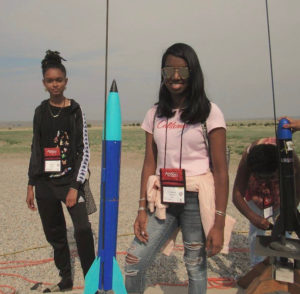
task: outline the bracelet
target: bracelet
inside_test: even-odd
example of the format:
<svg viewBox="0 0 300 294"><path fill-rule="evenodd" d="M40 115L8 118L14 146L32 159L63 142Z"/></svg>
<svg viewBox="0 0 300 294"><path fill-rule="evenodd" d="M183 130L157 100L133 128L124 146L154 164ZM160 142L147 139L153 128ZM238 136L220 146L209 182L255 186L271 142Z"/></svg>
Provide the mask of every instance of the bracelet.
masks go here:
<svg viewBox="0 0 300 294"><path fill-rule="evenodd" d="M144 207L140 207L139 206L138 211L143 211L147 209Z"/></svg>
<svg viewBox="0 0 300 294"><path fill-rule="evenodd" d="M215 214L225 217L226 215L226 213L224 212L219 210L215 210Z"/></svg>
<svg viewBox="0 0 300 294"><path fill-rule="evenodd" d="M142 198L140 198L139 201L143 201L147 199L144 197Z"/></svg>

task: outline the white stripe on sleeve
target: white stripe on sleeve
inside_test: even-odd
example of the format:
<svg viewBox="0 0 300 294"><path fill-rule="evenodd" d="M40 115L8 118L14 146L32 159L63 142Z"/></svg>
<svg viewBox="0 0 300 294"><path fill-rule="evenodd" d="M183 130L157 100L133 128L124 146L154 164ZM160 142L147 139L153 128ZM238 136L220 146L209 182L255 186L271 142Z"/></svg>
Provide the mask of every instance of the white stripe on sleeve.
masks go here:
<svg viewBox="0 0 300 294"><path fill-rule="evenodd" d="M86 119L84 114L82 112L82 116L83 126L82 131L83 145L84 143L83 154L82 159L78 174L76 180L79 182L84 183L85 179L86 179L86 175L88 171L88 167L90 158L90 152L88 139L88 135Z"/></svg>

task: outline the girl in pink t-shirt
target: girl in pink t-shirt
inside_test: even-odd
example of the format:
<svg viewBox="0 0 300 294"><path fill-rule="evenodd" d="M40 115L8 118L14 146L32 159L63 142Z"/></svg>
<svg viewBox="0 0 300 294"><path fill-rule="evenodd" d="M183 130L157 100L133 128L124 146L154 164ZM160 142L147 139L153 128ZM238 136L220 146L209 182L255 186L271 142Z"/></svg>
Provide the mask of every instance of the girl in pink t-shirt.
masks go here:
<svg viewBox="0 0 300 294"><path fill-rule="evenodd" d="M226 127L223 115L217 106L209 101L205 93L203 75L196 53L189 45L177 43L167 49L162 58L161 73L161 83L158 103L148 111L142 125L146 133L146 146L144 163L141 178L141 185L138 214L134 226L135 238L127 253L125 270L126 280L126 288L129 293L143 293L145 286L145 271L154 258L156 253L180 226L182 232L184 247L184 259L189 278L189 294L206 293L207 275L206 255L212 256L218 253L222 248L224 236L224 228L228 194L228 176L226 158ZM210 159L213 167L213 178L215 193L215 214L213 226L205 237L202 225L198 199L198 192L184 191L184 181L196 176L207 175L210 171ZM161 179L162 202L168 203L166 218L162 220L157 218L147 210L147 182L150 176L155 174L160 175ZM210 152L205 142L204 122L206 125Z"/></svg>

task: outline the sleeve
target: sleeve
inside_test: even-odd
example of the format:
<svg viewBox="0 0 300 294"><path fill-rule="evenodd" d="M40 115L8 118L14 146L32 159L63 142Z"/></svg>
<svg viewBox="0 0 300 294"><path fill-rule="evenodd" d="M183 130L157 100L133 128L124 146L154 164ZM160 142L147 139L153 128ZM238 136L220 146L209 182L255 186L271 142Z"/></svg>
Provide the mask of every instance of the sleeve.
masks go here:
<svg viewBox="0 0 300 294"><path fill-rule="evenodd" d="M142 124L141 127L142 129L151 134L153 133L153 130L154 116L156 112L157 106L155 106L148 110L146 114Z"/></svg>
<svg viewBox="0 0 300 294"><path fill-rule="evenodd" d="M75 122L76 133L75 142L74 167L73 178L71 183L71 187L78 190L80 186L84 183L88 170L90 155L89 143L88 136L87 125L85 116L82 112L81 108L79 108L76 113Z"/></svg>
<svg viewBox="0 0 300 294"><path fill-rule="evenodd" d="M37 176L41 173L42 159L41 149L40 144L40 132L39 113L39 109L38 107L35 111L33 122L33 134L31 148L31 153L28 172L28 176L29 180L28 181L28 185L33 185L34 187L36 180Z"/></svg>
<svg viewBox="0 0 300 294"><path fill-rule="evenodd" d="M207 126L207 129L208 133L214 129L218 128L222 128L226 129L226 124L223 113L217 105L213 103L211 103L211 110L206 122Z"/></svg>

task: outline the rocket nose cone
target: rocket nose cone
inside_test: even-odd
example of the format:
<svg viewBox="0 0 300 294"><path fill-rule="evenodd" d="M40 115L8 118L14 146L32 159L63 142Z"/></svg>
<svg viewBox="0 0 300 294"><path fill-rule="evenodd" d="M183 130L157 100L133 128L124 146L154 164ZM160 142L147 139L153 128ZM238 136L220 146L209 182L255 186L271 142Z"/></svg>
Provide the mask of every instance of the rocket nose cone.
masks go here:
<svg viewBox="0 0 300 294"><path fill-rule="evenodd" d="M284 118L279 121L277 133L278 137L278 139L287 140L291 140L292 138L292 132L290 128L284 128L283 126L284 124L288 124L289 122L290 121L285 118Z"/></svg>
<svg viewBox="0 0 300 294"><path fill-rule="evenodd" d="M287 124L291 122L287 119L285 118L283 118L279 121L279 125L282 126L283 124Z"/></svg>
<svg viewBox="0 0 300 294"><path fill-rule="evenodd" d="M115 80L113 80L110 90L110 92L118 92L117 85Z"/></svg>

